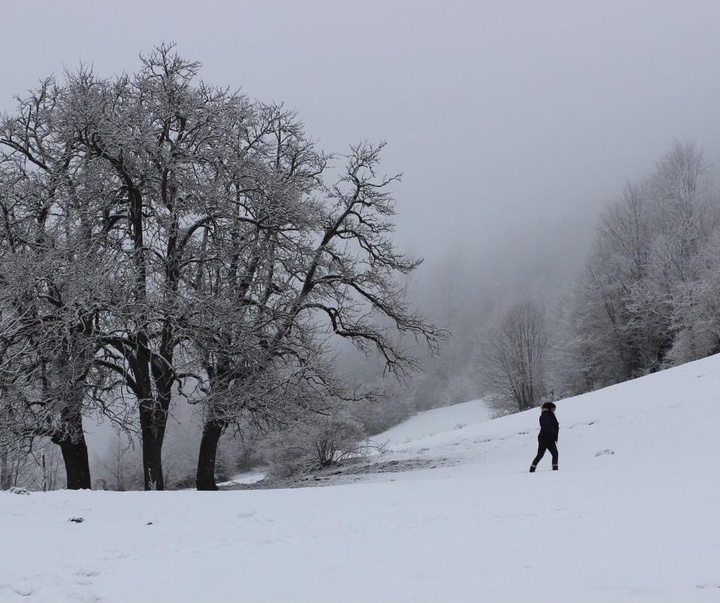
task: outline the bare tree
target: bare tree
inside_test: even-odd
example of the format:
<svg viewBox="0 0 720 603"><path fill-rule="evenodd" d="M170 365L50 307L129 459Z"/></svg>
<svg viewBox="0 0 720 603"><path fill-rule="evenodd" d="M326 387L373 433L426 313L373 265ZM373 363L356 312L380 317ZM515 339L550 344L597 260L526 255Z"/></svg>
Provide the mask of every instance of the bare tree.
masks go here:
<svg viewBox="0 0 720 603"><path fill-rule="evenodd" d="M499 322L490 332L483 344L481 370L484 375L487 388L494 394L501 408L522 411L531 408L541 402L546 393L545 366L548 343L544 308L537 303L525 301L515 304L505 312Z"/></svg>

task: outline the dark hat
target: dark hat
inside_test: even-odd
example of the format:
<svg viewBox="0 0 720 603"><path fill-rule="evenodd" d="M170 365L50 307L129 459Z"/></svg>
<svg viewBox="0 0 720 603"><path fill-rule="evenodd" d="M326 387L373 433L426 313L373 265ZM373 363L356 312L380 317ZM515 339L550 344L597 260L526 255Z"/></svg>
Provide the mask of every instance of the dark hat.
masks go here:
<svg viewBox="0 0 720 603"><path fill-rule="evenodd" d="M553 412L556 408L556 405L552 402L545 402L541 407L542 410L553 410Z"/></svg>

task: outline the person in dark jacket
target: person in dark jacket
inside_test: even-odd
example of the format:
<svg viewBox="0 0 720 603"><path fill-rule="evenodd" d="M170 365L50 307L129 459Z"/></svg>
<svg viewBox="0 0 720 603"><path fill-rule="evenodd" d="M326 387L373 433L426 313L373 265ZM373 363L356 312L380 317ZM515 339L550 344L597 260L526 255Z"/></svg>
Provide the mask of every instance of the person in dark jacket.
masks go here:
<svg viewBox="0 0 720 603"><path fill-rule="evenodd" d="M541 413L539 421L540 425L540 432L538 436L538 452L530 468L530 473L535 472L538 464L543 457L546 451L549 450L552 456L552 470L558 470L558 452L557 445L559 430L559 424L555 414L556 405L551 402L545 402L541 408Z"/></svg>

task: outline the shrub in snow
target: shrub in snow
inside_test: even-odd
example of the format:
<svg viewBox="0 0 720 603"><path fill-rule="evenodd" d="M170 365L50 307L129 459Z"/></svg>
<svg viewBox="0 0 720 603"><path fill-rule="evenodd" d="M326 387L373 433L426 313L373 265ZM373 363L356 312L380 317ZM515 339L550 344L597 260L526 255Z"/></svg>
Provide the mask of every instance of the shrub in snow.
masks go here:
<svg viewBox="0 0 720 603"><path fill-rule="evenodd" d="M174 490L193 489L196 484L196 475L192 474L190 475L186 475L182 477L172 481L168 483L167 488L169 490Z"/></svg>
<svg viewBox="0 0 720 603"><path fill-rule="evenodd" d="M13 487L9 489L10 494L11 493L21 495L29 495L29 493L25 488L17 487Z"/></svg>
<svg viewBox="0 0 720 603"><path fill-rule="evenodd" d="M613 455L616 453L611 449L606 449L596 452L595 456L597 457L605 455Z"/></svg>
<svg viewBox="0 0 720 603"><path fill-rule="evenodd" d="M313 422L308 421L296 424L289 428L275 434L270 440L267 455L270 465L270 475L277 477L288 477L328 466L343 460L364 457L367 453L365 442L366 435L361 423L345 413L332 416L317 416Z"/></svg>

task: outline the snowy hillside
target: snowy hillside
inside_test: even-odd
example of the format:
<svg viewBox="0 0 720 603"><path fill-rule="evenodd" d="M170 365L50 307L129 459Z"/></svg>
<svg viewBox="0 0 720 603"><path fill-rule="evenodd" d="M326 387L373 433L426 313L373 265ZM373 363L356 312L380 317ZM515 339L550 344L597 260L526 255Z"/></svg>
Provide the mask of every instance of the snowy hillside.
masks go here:
<svg viewBox="0 0 720 603"><path fill-rule="evenodd" d="M461 428L470 425L488 421L491 417L491 413L482 400L475 400L449 407L439 408L416 414L401 424L374 438L375 440L385 442L391 447L416 441L427 437Z"/></svg>
<svg viewBox="0 0 720 603"><path fill-rule="evenodd" d="M547 457L534 475L526 472L536 449L537 410L491 421L478 410L474 422L457 418L477 402L418 416L387 433L391 450L381 456L389 462L425 459L433 469L377 474L355 484L328 487L198 493L193 491L139 493L67 492L0 495L0 601L65 602L74 601L135 602L414 602L683 602L720 600L720 444L720 357L714 357L645 378L558 403L560 472L552 472Z"/></svg>

